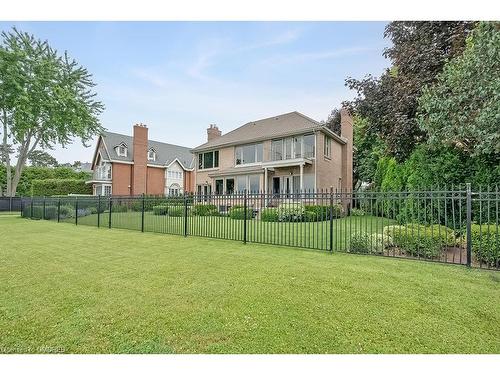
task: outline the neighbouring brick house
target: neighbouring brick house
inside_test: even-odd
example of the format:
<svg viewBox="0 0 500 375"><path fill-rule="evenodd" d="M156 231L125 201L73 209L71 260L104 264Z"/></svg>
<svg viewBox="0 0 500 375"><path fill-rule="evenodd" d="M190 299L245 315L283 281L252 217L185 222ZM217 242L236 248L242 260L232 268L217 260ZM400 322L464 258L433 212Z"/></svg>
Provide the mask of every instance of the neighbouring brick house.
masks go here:
<svg viewBox="0 0 500 375"><path fill-rule="evenodd" d="M207 142L193 149L196 161L195 178L196 192L200 194L220 194L246 190L251 192L262 191L269 193L296 193L301 191L327 189L352 189L353 159L353 119L344 108L341 112L341 135L336 134L324 125L298 112L292 112L248 123L223 135L214 124L207 129Z"/></svg>
<svg viewBox="0 0 500 375"><path fill-rule="evenodd" d="M157 195L168 195L181 194L185 192L194 192L194 178L193 174L194 160L189 148L165 143L148 140L148 129L145 125L139 124L133 127L133 137L110 132L103 132L98 139L92 163L93 177L87 183L92 184L94 195L138 195L142 194Z"/></svg>

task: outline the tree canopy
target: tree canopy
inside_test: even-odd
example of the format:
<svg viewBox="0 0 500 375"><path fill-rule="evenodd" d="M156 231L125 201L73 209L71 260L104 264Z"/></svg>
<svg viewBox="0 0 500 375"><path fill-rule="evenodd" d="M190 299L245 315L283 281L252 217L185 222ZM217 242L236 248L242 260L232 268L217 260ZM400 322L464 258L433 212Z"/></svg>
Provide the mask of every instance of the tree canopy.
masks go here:
<svg viewBox="0 0 500 375"><path fill-rule="evenodd" d="M449 61L445 66L443 72L438 75L436 84L425 88L419 100L420 109L419 114L419 122L421 129L429 135L429 142L436 147L453 146L471 155L489 154L500 154L500 23L481 22L467 40L467 46L463 54Z"/></svg>
<svg viewBox="0 0 500 375"><path fill-rule="evenodd" d="M45 41L40 40L27 33L21 32L14 28L11 32L2 32L0 48L0 118L3 150L7 149L7 145L11 144L17 148L17 163L12 177L10 165L11 159L9 153L3 153L7 172L7 195L14 195L29 154L39 147L50 149L56 144L64 146L72 142L73 137L80 138L83 144L102 130L98 117L104 108L103 104L96 100L96 95L93 89L95 85L89 72L68 56L67 52L60 54Z"/></svg>

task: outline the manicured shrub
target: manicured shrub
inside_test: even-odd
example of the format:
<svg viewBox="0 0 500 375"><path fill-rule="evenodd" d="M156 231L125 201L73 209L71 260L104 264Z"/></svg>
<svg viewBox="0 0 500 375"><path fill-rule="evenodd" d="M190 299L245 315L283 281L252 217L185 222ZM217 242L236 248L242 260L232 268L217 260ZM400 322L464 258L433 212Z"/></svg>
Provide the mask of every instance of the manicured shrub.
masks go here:
<svg viewBox="0 0 500 375"><path fill-rule="evenodd" d="M168 215L174 217L183 217L185 208L182 206L173 206L168 208Z"/></svg>
<svg viewBox="0 0 500 375"><path fill-rule="evenodd" d="M158 205L153 207L153 214L156 215L167 215L167 214L169 211L169 207L166 205Z"/></svg>
<svg viewBox="0 0 500 375"><path fill-rule="evenodd" d="M194 205L190 213L194 216L219 216L219 213L216 206L212 204L196 204L198 205Z"/></svg>
<svg viewBox="0 0 500 375"><path fill-rule="evenodd" d="M232 219L241 220L245 219L245 208L231 208L229 215ZM252 219L253 213L253 209L251 208L247 208L246 211L246 218L248 219Z"/></svg>
<svg viewBox="0 0 500 375"><path fill-rule="evenodd" d="M278 211L276 208L266 208L261 211L261 221L268 222L276 222L279 220L279 216Z"/></svg>
<svg viewBox="0 0 500 375"><path fill-rule="evenodd" d="M119 213L123 212L127 212L128 210L128 206L125 204L112 204L111 211L114 212Z"/></svg>
<svg viewBox="0 0 500 375"><path fill-rule="evenodd" d="M476 224L472 224L471 227L472 253L473 252L477 260L490 266L498 266L500 263L500 230L499 225L491 224L486 224L480 225Z"/></svg>
<svg viewBox="0 0 500 375"><path fill-rule="evenodd" d="M291 202L289 203L283 203L279 205L278 210L278 215L279 221L283 221L287 222L292 221L302 221L305 211L304 204L295 202Z"/></svg>
<svg viewBox="0 0 500 375"><path fill-rule="evenodd" d="M330 209L334 218L342 217L344 212L343 208L341 204L333 204L332 206L328 205L308 205L304 206L306 212L314 213L316 215L310 214L305 216L309 216L309 221L321 221L330 219ZM316 220L312 220L315 216Z"/></svg>
<svg viewBox="0 0 500 375"><path fill-rule="evenodd" d="M80 194L92 194L92 186L89 184L85 184L85 180L73 179L46 179L42 180L33 180L31 186L31 192L32 196L52 196L57 195Z"/></svg>
<svg viewBox="0 0 500 375"><path fill-rule="evenodd" d="M82 217L87 216L91 214L91 212L89 208L78 208L77 212L77 216L80 217Z"/></svg>
<svg viewBox="0 0 500 375"><path fill-rule="evenodd" d="M349 252L353 253L370 254L383 254L384 250L389 246L388 240L381 234L374 233L370 235L370 234L363 232L352 234L350 239Z"/></svg>
<svg viewBox="0 0 500 375"><path fill-rule="evenodd" d="M352 208L350 212L350 215L353 216L365 216L366 214L364 210L363 209L353 208Z"/></svg>
<svg viewBox="0 0 500 375"><path fill-rule="evenodd" d="M69 205L61 205L60 208L60 218L62 219L74 217L75 209L73 206Z"/></svg>
<svg viewBox="0 0 500 375"><path fill-rule="evenodd" d="M429 227L417 224L409 224L405 226L393 226L392 230L387 230L387 236L390 236L393 246L397 247L409 255L427 258L435 258L440 256L441 252L447 245L446 235L441 237Z"/></svg>
<svg viewBox="0 0 500 375"><path fill-rule="evenodd" d="M52 220L57 218L58 212L58 207L56 206L46 206L45 209L44 218L47 220Z"/></svg>

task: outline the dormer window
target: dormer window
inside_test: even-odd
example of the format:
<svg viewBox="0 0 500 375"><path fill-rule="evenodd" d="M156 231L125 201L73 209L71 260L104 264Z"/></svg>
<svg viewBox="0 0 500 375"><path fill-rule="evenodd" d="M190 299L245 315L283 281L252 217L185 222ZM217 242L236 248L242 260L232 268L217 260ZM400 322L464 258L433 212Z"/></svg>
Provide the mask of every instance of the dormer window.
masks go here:
<svg viewBox="0 0 500 375"><path fill-rule="evenodd" d="M115 147L115 150L118 156L125 157L127 157L127 146L123 143Z"/></svg>
<svg viewBox="0 0 500 375"><path fill-rule="evenodd" d="M150 150L149 148L148 155L148 160L151 161L156 161L156 152L152 147Z"/></svg>

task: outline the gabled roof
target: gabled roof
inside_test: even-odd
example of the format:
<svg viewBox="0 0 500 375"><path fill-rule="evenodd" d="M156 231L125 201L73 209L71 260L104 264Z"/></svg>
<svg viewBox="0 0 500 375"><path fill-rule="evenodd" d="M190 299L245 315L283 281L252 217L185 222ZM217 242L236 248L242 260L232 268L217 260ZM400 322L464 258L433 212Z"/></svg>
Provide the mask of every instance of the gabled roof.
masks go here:
<svg viewBox="0 0 500 375"><path fill-rule="evenodd" d="M315 120L296 111L279 115L247 123L217 138L198 146L191 151L196 152L222 146L226 146L251 142L261 140L283 137L289 135L305 133L309 131L321 130L329 133L335 139L341 143L345 143L345 139L332 132L322 124Z"/></svg>
<svg viewBox="0 0 500 375"><path fill-rule="evenodd" d="M167 166L176 158L184 169L192 169L194 166L194 158L188 147L180 146L156 141L148 140L148 151L152 148L156 151L156 160L148 160L148 164L162 166ZM106 131L101 134L101 138L106 148L110 161L133 162L133 137L116 133ZM123 143L128 149L126 157L120 156L116 153L115 147Z"/></svg>

